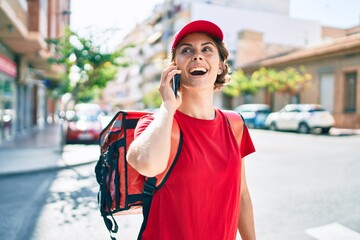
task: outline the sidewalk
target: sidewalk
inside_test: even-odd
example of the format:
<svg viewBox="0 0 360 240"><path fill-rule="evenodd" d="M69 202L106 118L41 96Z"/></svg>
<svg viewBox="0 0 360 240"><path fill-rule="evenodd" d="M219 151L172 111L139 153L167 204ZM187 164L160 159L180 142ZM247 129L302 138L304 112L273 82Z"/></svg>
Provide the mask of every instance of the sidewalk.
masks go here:
<svg viewBox="0 0 360 240"><path fill-rule="evenodd" d="M19 137L12 141L0 145L0 176L17 174L49 170L54 170L78 166L95 162L99 155L99 151L96 145L92 146L90 151L88 147L80 146L70 146L63 149L61 147L61 125L57 124L47 126L45 129Z"/></svg>
<svg viewBox="0 0 360 240"><path fill-rule="evenodd" d="M360 129L349 129L335 128L331 128L330 131L330 135L339 136L343 136L356 135L360 135Z"/></svg>

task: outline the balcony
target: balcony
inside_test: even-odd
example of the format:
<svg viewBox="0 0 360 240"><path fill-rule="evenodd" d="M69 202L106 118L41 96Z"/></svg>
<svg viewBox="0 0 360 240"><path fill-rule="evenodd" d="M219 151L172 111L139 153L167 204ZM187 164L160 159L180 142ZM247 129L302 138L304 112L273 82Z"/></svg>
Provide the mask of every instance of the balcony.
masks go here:
<svg viewBox="0 0 360 240"><path fill-rule="evenodd" d="M69 11L63 10L69 8L69 2L62 2L61 5L51 6L48 13L48 9L41 6L42 1L12 0L0 0L0 41L16 54L23 55L31 66L38 69L43 70L46 76L52 78L58 78L60 67L58 66L49 66L47 60L51 54L49 47L45 39L48 38L48 25L52 26L56 25L56 29L52 29L51 32L56 31L55 35L50 37L57 37L60 33L58 28L62 28L69 23L69 17L64 15L69 15ZM62 9L63 11L58 11Z"/></svg>
<svg viewBox="0 0 360 240"><path fill-rule="evenodd" d="M36 31L29 31L28 12L29 7L26 1L8 0L0 0L0 37L1 41L15 53L25 55L29 61L35 60L34 65L39 65L36 63L41 63L42 67L44 67L44 63L48 54L46 53L47 45L45 38L40 32ZM38 17L33 14L32 18Z"/></svg>
<svg viewBox="0 0 360 240"><path fill-rule="evenodd" d="M28 25L27 16L28 16L27 11L27 4L16 0L0 0L0 37L6 44L12 40L21 39L25 39L28 33L27 27Z"/></svg>

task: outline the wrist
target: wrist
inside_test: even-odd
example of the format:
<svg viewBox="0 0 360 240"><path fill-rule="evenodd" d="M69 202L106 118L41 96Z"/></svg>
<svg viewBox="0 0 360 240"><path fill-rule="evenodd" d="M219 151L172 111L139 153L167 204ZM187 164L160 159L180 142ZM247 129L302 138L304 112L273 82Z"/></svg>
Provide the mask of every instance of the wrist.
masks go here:
<svg viewBox="0 0 360 240"><path fill-rule="evenodd" d="M167 116L172 117L173 117L177 109L173 104L167 104L163 102L161 106L160 107L160 111L167 115Z"/></svg>

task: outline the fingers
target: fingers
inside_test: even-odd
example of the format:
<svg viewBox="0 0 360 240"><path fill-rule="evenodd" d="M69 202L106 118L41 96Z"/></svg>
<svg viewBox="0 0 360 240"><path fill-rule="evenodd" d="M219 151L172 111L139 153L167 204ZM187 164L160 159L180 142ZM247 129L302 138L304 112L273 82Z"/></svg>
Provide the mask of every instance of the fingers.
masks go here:
<svg viewBox="0 0 360 240"><path fill-rule="evenodd" d="M181 102L181 97L176 97L172 88L172 79L175 75L176 74L181 74L181 70L179 70L177 66L173 63L163 70L160 81L159 86L159 90L163 103L168 108L171 110L176 110L179 106Z"/></svg>
<svg viewBox="0 0 360 240"><path fill-rule="evenodd" d="M175 74L180 74L181 72L173 62L172 64L167 67L162 73L160 84L169 84L170 86L170 82Z"/></svg>

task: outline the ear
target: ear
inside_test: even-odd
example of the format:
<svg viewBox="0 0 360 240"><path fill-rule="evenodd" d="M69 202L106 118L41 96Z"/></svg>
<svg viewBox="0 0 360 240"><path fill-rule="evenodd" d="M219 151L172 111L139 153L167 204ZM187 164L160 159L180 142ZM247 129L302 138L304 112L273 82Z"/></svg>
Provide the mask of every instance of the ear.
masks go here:
<svg viewBox="0 0 360 240"><path fill-rule="evenodd" d="M225 66L224 67L224 62L220 62L219 66L218 75L221 75L223 72L223 70Z"/></svg>

